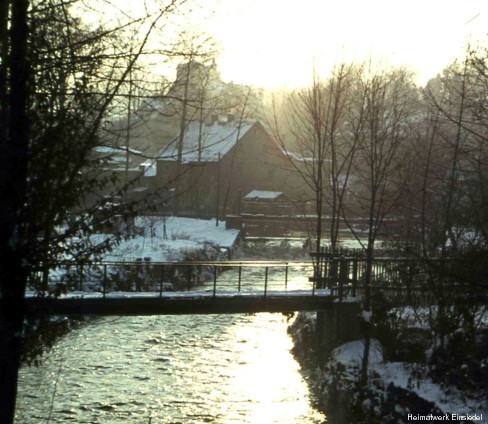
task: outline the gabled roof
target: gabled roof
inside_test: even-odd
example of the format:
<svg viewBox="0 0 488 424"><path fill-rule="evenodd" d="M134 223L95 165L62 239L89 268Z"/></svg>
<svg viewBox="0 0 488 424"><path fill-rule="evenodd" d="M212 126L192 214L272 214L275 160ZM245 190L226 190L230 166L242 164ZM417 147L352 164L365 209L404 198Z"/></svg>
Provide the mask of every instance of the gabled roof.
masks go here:
<svg viewBox="0 0 488 424"><path fill-rule="evenodd" d="M275 200L283 194L282 192L270 191L257 190L253 190L247 194L244 198L246 200Z"/></svg>
<svg viewBox="0 0 488 424"><path fill-rule="evenodd" d="M141 161L142 153L136 149L128 148L125 146L109 146L104 145L95 147L94 152L103 162L102 169L116 171L137 171L139 170L138 166Z"/></svg>
<svg viewBox="0 0 488 424"><path fill-rule="evenodd" d="M182 161L187 163L200 161L203 162L217 162L219 157L225 156L248 131L255 125L257 121L235 121L225 122L222 120L208 124L204 124L194 121L188 123L183 138ZM176 161L178 154L178 147L179 137L176 137L165 147L159 151L157 156L159 160Z"/></svg>

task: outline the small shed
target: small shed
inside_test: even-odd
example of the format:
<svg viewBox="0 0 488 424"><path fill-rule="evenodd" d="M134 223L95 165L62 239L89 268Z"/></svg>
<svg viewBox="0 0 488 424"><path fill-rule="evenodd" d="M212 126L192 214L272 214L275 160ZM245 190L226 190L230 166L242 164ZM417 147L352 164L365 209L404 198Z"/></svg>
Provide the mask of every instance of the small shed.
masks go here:
<svg viewBox="0 0 488 424"><path fill-rule="evenodd" d="M291 215L292 211L291 203L282 192L258 190L253 190L244 196L242 204L242 213L252 215L281 216L285 215L287 216Z"/></svg>

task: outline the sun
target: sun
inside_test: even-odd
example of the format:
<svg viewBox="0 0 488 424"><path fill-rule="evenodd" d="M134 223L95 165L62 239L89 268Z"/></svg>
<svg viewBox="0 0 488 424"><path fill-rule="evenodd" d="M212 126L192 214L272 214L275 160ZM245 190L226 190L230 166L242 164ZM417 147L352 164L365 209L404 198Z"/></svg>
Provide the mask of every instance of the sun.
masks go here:
<svg viewBox="0 0 488 424"><path fill-rule="evenodd" d="M211 37L220 48L217 63L224 81L256 86L260 88L303 87L311 81L314 71L320 75L327 75L335 64L347 62L373 62L386 66L406 66L415 72L419 83L424 84L457 58L462 57L468 43L475 44L480 40L487 41L488 15L488 2L484 0L416 0L404 1L378 0L347 0L341 1L321 0L242 0L194 0L184 4L179 17L170 19L179 26L178 31L201 32ZM137 0L124 0L136 13L145 13L146 9ZM100 20L100 13L110 20L113 14L107 7L107 13L100 12L94 21ZM118 12L130 10L116 3ZM158 0L150 0L151 4L158 4Z"/></svg>
<svg viewBox="0 0 488 424"><path fill-rule="evenodd" d="M330 2L321 0L302 0L298 3L291 0L244 0L233 2L221 2L215 0L215 11L211 18L202 23L202 27L218 41L223 48L218 61L223 79L268 88L285 86L296 87L305 85L311 80L313 69L325 74L337 63L354 61L359 62L372 60L390 66L408 66L416 73L419 82L423 83L441 71L443 67L462 55L467 43L485 38L488 25L488 3L484 0L468 0L462 3L450 0L412 0L408 2L394 2L383 0Z"/></svg>

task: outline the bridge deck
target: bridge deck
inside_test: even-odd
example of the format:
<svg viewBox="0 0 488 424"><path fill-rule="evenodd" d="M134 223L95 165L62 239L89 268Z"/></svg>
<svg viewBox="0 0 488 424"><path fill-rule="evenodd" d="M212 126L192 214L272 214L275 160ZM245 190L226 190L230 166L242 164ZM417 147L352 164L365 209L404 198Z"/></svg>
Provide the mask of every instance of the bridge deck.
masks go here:
<svg viewBox="0 0 488 424"><path fill-rule="evenodd" d="M32 313L77 315L81 314L104 315L202 314L310 311L327 309L335 301L355 301L362 295L365 269L364 257L349 257L325 251L311 255L314 261L200 261L153 263L148 261L124 262L103 262L86 266L68 262L52 266L52 279L44 290L37 292L34 284L26 300L27 311ZM376 258L373 264L370 288L374 297L378 293L396 304L431 304L436 301L424 268L420 262L405 258ZM56 299L43 296L48 290L52 293L67 293ZM465 285L446 286L446 290L465 290ZM180 291L186 288L193 291Z"/></svg>
<svg viewBox="0 0 488 424"><path fill-rule="evenodd" d="M47 298L30 297L26 298L27 313L62 315L166 315L189 314L221 314L244 313L309 311L324 310L333 303L336 297L325 292L312 294L308 293L269 293L265 296L261 294L250 294L214 295L210 293L189 293L160 296L156 295L132 295L128 297L71 297L55 299Z"/></svg>

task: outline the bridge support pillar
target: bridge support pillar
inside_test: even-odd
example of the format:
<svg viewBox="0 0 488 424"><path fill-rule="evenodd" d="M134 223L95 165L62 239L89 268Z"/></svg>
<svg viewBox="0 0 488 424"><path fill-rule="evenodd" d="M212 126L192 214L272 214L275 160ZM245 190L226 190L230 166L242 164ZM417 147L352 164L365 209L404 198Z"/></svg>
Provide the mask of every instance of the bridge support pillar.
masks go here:
<svg viewBox="0 0 488 424"><path fill-rule="evenodd" d="M325 310L317 312L316 336L317 344L317 350L321 362L325 363L331 351L335 348L344 343L362 338L360 327L360 316L361 308L358 303L334 303L331 307Z"/></svg>

